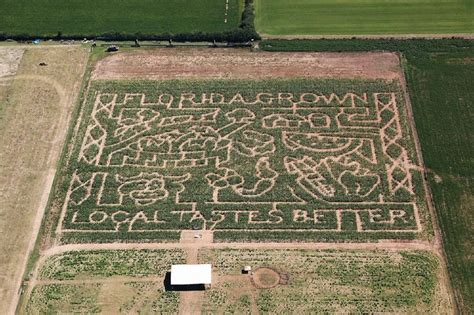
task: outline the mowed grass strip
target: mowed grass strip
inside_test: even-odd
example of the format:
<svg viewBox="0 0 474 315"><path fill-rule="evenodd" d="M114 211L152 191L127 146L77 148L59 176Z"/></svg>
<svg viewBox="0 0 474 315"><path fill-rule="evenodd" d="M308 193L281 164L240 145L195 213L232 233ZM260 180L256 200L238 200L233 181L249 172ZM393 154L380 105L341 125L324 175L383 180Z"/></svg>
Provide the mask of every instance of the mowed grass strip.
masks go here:
<svg viewBox="0 0 474 315"><path fill-rule="evenodd" d="M31 34L37 36L53 36L60 32L64 35L91 35L111 32L151 34L197 32L219 32L232 29L238 26L241 10L244 3L240 0L229 0L227 23L225 23L225 0L69 0L65 1L57 0L0 0L0 11L2 15L0 22L0 33L17 34Z"/></svg>
<svg viewBox="0 0 474 315"><path fill-rule="evenodd" d="M474 2L467 0L291 0L256 0L256 23L257 31L270 35L369 35L392 34L443 34L470 33L474 32Z"/></svg>

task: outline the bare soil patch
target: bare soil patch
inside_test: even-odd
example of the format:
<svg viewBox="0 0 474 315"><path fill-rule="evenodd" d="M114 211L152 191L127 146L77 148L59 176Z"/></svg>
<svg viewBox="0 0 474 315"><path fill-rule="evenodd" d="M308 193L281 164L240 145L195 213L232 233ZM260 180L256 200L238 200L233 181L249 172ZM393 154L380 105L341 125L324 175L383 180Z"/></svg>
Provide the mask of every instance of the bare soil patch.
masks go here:
<svg viewBox="0 0 474 315"><path fill-rule="evenodd" d="M253 272L252 277L252 282L255 287L262 289L266 289L276 287L280 282L280 274L275 270L271 268L267 267L260 267Z"/></svg>
<svg viewBox="0 0 474 315"><path fill-rule="evenodd" d="M0 78L13 75L17 72L18 66L22 57L24 52L24 48L10 47L0 47Z"/></svg>
<svg viewBox="0 0 474 315"><path fill-rule="evenodd" d="M98 61L93 72L93 79L181 79L185 78L200 79L220 79L224 78L237 79L279 78L308 77L383 78L388 79L397 78L401 75L398 56L394 53L383 52L353 53L313 53L295 52L290 53L252 52L247 49L207 49L160 48L116 53Z"/></svg>

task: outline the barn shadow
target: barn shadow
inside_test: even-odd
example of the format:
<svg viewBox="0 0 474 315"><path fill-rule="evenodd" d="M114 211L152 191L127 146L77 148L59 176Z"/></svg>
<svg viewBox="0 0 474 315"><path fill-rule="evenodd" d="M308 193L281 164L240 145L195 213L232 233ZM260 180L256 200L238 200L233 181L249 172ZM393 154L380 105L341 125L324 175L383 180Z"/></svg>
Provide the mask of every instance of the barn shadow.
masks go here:
<svg viewBox="0 0 474 315"><path fill-rule="evenodd" d="M203 291L206 289L204 284L188 285L176 285L172 286L171 283L171 272L167 272L165 275L164 281L164 285L165 291Z"/></svg>

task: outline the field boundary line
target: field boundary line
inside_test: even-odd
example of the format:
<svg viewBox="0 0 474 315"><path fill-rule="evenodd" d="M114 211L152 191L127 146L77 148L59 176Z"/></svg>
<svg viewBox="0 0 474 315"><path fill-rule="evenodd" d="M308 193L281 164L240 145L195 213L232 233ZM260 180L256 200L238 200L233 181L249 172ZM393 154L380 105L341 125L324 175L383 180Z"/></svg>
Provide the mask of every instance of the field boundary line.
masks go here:
<svg viewBox="0 0 474 315"><path fill-rule="evenodd" d="M474 34L470 33L463 33L455 34L457 33L449 34L451 33L443 34L382 34L378 35L374 34L362 35L295 35L274 35L259 33L263 40L286 40L309 39L375 39L397 39L401 40L414 39L450 39L454 37L456 38L469 39L474 39Z"/></svg>
<svg viewBox="0 0 474 315"><path fill-rule="evenodd" d="M70 251L105 250L124 250L147 249L183 249L200 247L205 248L229 248L268 249L312 249L316 250L325 249L341 249L345 250L350 249L360 250L365 249L372 250L370 249L417 250L435 251L436 247L432 242L416 240L417 241L391 241L387 240L371 243L333 243L319 242L315 243L305 242L290 243L282 242L243 243L225 242L203 244L193 243L100 243L58 245L44 251L40 260L43 261L52 256Z"/></svg>

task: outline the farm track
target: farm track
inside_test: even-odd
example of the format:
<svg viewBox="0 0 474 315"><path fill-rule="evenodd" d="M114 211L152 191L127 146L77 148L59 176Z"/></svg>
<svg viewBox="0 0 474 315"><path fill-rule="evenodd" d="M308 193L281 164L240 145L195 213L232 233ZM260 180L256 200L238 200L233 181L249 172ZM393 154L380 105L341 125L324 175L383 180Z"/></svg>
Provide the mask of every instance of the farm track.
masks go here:
<svg viewBox="0 0 474 315"><path fill-rule="evenodd" d="M240 249L297 249L320 250L332 249L347 250L374 250L378 249L391 250L423 250L437 252L440 246L436 243L425 241L417 240L415 241L382 241L375 243L302 243L283 243L279 242L259 243L226 243L228 242L205 244L201 245L198 243L191 244L171 243L115 243L93 244L71 244L55 246L43 252L39 264L41 264L50 257L59 254L70 251L91 250L125 250L148 249L182 249L186 250L200 248L204 248L221 249L225 248Z"/></svg>
<svg viewBox="0 0 474 315"><path fill-rule="evenodd" d="M467 39L474 39L474 35L469 33L463 33L455 34L457 33L447 34L392 34L370 35L275 35L263 34L261 33L262 40L268 39L277 40L286 40L309 39L313 40L318 39L392 39L396 40L417 39L448 39L453 37Z"/></svg>

